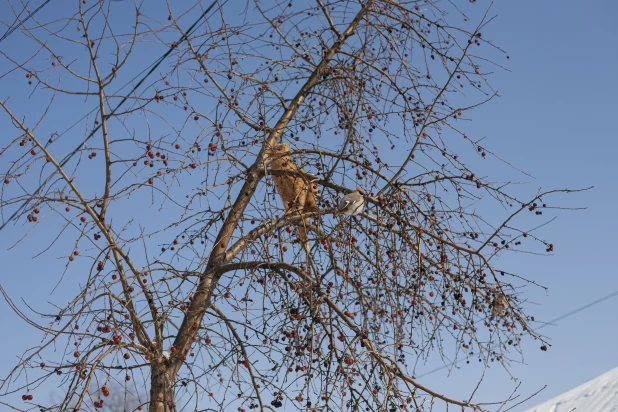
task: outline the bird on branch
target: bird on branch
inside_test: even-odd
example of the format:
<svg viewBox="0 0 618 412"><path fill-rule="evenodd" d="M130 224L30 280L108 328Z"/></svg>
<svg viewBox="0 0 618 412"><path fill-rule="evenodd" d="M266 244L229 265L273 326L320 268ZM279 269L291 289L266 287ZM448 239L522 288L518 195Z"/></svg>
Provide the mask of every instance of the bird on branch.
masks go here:
<svg viewBox="0 0 618 412"><path fill-rule="evenodd" d="M344 196L339 202L338 207L338 212L347 215L357 215L361 213L364 207L365 200L364 199L364 192L361 188L357 186L356 190L353 191Z"/></svg>
<svg viewBox="0 0 618 412"><path fill-rule="evenodd" d="M505 297L501 295L499 295L493 300L492 305L492 314L491 312L490 320L492 320L497 317L502 317L504 313L504 312L507 308L507 302Z"/></svg>

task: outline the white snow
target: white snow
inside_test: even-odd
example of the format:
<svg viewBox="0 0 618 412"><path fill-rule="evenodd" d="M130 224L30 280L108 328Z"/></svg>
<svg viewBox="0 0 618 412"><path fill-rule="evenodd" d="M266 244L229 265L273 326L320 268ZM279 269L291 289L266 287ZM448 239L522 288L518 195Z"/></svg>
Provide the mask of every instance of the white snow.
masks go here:
<svg viewBox="0 0 618 412"><path fill-rule="evenodd" d="M527 412L618 412L618 368L615 368L579 386L525 411Z"/></svg>

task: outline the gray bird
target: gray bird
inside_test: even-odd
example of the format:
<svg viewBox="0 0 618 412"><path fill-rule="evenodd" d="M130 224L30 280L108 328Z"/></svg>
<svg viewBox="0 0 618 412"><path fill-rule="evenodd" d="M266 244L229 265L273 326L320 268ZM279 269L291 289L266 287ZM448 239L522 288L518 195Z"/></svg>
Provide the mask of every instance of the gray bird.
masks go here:
<svg viewBox="0 0 618 412"><path fill-rule="evenodd" d="M507 302L505 297L501 295L496 297L492 303L492 311L491 315L490 320L492 320L497 317L502 317L504 313L504 312L507 308Z"/></svg>
<svg viewBox="0 0 618 412"><path fill-rule="evenodd" d="M346 195L339 201L338 208L338 212L347 215L357 215L361 213L363 209L365 201L364 200L364 191L358 186L355 191L353 191Z"/></svg>

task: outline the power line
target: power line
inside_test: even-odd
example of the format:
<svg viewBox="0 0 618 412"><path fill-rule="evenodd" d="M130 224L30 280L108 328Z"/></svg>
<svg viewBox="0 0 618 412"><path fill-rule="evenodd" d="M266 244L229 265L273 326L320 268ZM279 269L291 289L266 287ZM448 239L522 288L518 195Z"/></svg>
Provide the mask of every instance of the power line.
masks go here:
<svg viewBox="0 0 618 412"><path fill-rule="evenodd" d="M108 118L114 115L121 106L143 83L175 49L180 44L190 36L198 24L211 10L217 4L218 0L214 0L210 5L198 18L180 38L177 42L173 43L169 50L148 67L152 67L141 79L107 116ZM64 167L78 151L82 149L88 140L90 140L103 124L101 123L94 128L84 140L59 163L60 167ZM0 232L19 214L24 210L29 200L24 200L20 207L0 226ZM88 113L56 137L57 139L69 131L94 111L98 110L95 108ZM39 186L30 198L38 195L44 186L51 178L53 174ZM121 90L134 80L139 74L119 89ZM228 0L225 0L220 7L226 4ZM44 4L35 11L35 12L41 9ZM146 67L140 74L147 70ZM51 0L47 0L46 4Z"/></svg>
<svg viewBox="0 0 618 412"><path fill-rule="evenodd" d="M609 299L618 296L618 290L613 292L592 302L560 316L550 321L545 323L541 326L535 329L539 330L550 325L552 325L559 321L569 317ZM416 378L419 378L427 376L436 372L456 365L464 359L461 359L448 365L443 365L430 371L420 375L417 375ZM469 356L473 356L476 354L474 353Z"/></svg>
<svg viewBox="0 0 618 412"><path fill-rule="evenodd" d="M4 40L20 27L32 17L46 5L52 0L46 0L45 2L41 4L38 8L31 13L23 20L19 21L19 22L16 26L10 27L0 39L0 43Z"/></svg>
<svg viewBox="0 0 618 412"><path fill-rule="evenodd" d="M580 312L586 309L604 301L612 298L618 295L618 290L617 290L599 299L579 308L565 314L541 326L537 330L555 323L556 322L571 316Z"/></svg>

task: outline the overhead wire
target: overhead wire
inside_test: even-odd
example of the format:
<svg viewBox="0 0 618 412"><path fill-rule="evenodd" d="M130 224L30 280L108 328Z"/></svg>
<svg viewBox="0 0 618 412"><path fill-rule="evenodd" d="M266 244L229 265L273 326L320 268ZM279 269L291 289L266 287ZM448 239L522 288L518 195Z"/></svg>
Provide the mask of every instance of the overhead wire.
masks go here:
<svg viewBox="0 0 618 412"><path fill-rule="evenodd" d="M139 73L132 79L119 89L119 91L131 83L141 74L148 70L148 71L133 87L130 92L126 94L116 106L106 117L112 117L116 112L125 102L144 82L158 67L174 50L180 44L191 35L194 30L199 27L198 24L213 8L219 1L213 0L210 5L175 43L173 43L169 50ZM88 140L90 140L101 127L102 123L95 127L81 143L73 150L59 163L60 167L64 167L69 162L73 156L83 148ZM29 200L24 200L18 209L6 220L0 226L0 232L23 211ZM60 137L69 131L97 109L93 109L60 134L56 136L56 139ZM46 179L44 183L40 184L36 190L30 197L37 196L45 185L53 175L53 174ZM225 0L219 8L223 7L229 0ZM40 6L37 11L42 7Z"/></svg>
<svg viewBox="0 0 618 412"><path fill-rule="evenodd" d="M587 309L612 298L618 296L618 290L615 291L596 300L576 309L566 313L539 326L536 330L539 330L550 325L555 326L555 323L559 321L567 318L583 311ZM443 365L420 375L417 375L414 377L419 378L424 377L444 369L450 368L456 365L465 359L461 359L447 365ZM472 356L476 355L476 353L469 355Z"/></svg>
<svg viewBox="0 0 618 412"><path fill-rule="evenodd" d="M47 0L43 3L36 9L31 13L24 19L20 20L18 24L12 27L10 27L0 39L0 42L4 41L7 38L14 32L18 29L32 17L39 12L42 8L48 4L51 0Z"/></svg>
<svg viewBox="0 0 618 412"><path fill-rule="evenodd" d="M618 295L618 290L613 292L586 305L583 306L554 319L537 328L537 330L541 329L544 327L555 324L557 322L564 319L576 314L595 305L604 301L612 298Z"/></svg>

